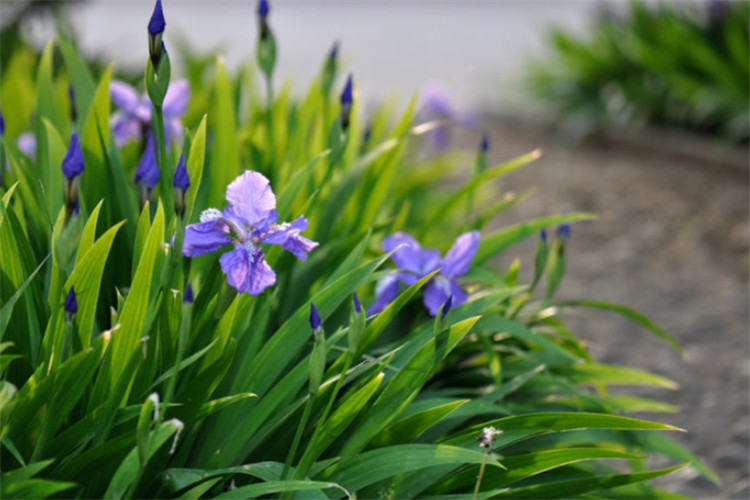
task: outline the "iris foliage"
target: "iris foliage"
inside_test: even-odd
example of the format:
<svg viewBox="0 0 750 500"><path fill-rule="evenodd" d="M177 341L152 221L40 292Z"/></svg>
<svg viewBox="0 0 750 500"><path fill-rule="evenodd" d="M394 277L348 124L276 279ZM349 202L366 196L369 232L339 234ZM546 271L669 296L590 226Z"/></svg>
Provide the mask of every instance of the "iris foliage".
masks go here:
<svg viewBox="0 0 750 500"><path fill-rule="evenodd" d="M487 167L487 146L481 147L473 175L464 183L446 188L440 180L458 166L440 156L420 159L414 154L429 126L415 122L416 97L399 113L385 104L372 113L368 135L355 85L342 105L337 89L346 88L335 64L324 57L321 74L300 99L273 82L276 45L266 4L256 60L230 75L222 61L186 60L191 91L182 138L166 133L162 102L170 76L168 33L150 33L153 62L144 47L146 86L152 103L150 140L136 130L123 142L112 130L125 111L112 103L113 66L96 75L71 43L60 35L37 58L21 50L11 56L0 89L6 126L0 151L3 166L0 211L0 445L2 498L286 497L310 498L446 496L475 491L480 498L573 497L595 492L629 499L665 495L647 482L691 463L714 480L711 471L661 431L678 430L668 425L630 417L631 412L672 410L658 401L610 395L609 386L636 384L673 388L671 381L640 370L597 363L565 323L562 312L574 306L601 308L624 314L679 349L667 333L628 308L596 302L555 302L554 293L564 274L566 232L539 240L533 284L520 281L517 263L504 273L490 259L541 230L592 218L582 212L547 216L492 230L491 217L519 199L490 202L496 179L538 159L537 151ZM375 284L394 273L390 260L407 246L383 249L384 240L397 233L409 233L443 263L414 270L377 313L366 317L365 309L376 301ZM231 210L209 212L213 242L209 252L190 252L201 214L211 207L226 207L225 196ZM275 279L254 288L241 272L258 254ZM145 190L132 182L144 154L161 175ZM61 171L74 132L81 148L85 169ZM37 141L33 159L19 149L15 138L31 129ZM265 185L230 199L227 189L238 178ZM471 239L469 259L447 251L461 233ZM421 302L452 289L462 292L427 312ZM668 457L675 465L653 470L646 461L649 456Z"/></svg>

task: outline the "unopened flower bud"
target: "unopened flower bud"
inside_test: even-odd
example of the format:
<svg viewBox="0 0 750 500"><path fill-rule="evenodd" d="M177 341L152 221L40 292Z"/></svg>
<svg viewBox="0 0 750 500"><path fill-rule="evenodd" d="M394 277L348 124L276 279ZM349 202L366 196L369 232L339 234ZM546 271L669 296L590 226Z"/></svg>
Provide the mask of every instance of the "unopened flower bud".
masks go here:
<svg viewBox="0 0 750 500"><path fill-rule="evenodd" d="M148 24L149 55L154 69L158 69L163 50L163 45L162 38L166 25L162 8L161 0L157 0L152 15Z"/></svg>
<svg viewBox="0 0 750 500"><path fill-rule="evenodd" d="M80 181L80 177L84 170L84 161L83 152L78 137L77 133L73 133L70 142L69 147L63 159L61 168L64 176L64 198L66 206L66 215L65 220L68 221L73 213L78 202L78 190Z"/></svg>
<svg viewBox="0 0 750 500"><path fill-rule="evenodd" d="M268 37L269 31L268 20L268 16L270 11L270 7L267 0L260 0L258 4L257 14L259 22L260 30L260 39L264 40Z"/></svg>
<svg viewBox="0 0 750 500"><path fill-rule="evenodd" d="M183 216L185 212L185 200L186 192L190 184L189 176L184 157L181 155L174 173L173 185L175 189L175 211L178 215Z"/></svg>
<svg viewBox="0 0 750 500"><path fill-rule="evenodd" d="M66 316L66 321L72 322L78 309L76 294L73 286L72 285L67 296L64 303L64 309Z"/></svg>
<svg viewBox="0 0 750 500"><path fill-rule="evenodd" d="M485 132L482 137L480 144L480 150L481 152L486 154L488 152L489 146L489 140L487 135Z"/></svg>
<svg viewBox="0 0 750 500"><path fill-rule="evenodd" d="M557 235L560 239L565 240L566 240L570 237L571 229L570 225L566 223L565 223L558 226L557 231Z"/></svg>
<svg viewBox="0 0 750 500"><path fill-rule="evenodd" d="M351 112L353 101L353 85L352 76L350 73L340 97L341 109L341 125L342 131L346 132L349 126Z"/></svg>
<svg viewBox="0 0 750 500"><path fill-rule="evenodd" d="M191 284L189 283L188 283L185 289L185 291L183 297L183 303L187 303L192 304L194 301L194 292Z"/></svg>
<svg viewBox="0 0 750 500"><path fill-rule="evenodd" d="M310 315L309 319L311 328L314 333L322 328L322 324L320 316L318 311L315 305L311 302Z"/></svg>

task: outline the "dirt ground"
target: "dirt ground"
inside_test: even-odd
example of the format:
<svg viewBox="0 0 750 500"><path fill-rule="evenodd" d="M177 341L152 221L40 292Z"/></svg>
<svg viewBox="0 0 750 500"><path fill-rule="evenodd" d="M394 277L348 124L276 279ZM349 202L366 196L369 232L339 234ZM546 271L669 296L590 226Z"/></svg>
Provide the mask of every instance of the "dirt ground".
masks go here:
<svg viewBox="0 0 750 500"><path fill-rule="evenodd" d="M674 437L702 458L723 480L719 488L687 468L660 481L662 488L699 498L750 498L749 458L750 436L750 338L748 332L749 196L748 171L625 147L589 142L573 144L547 129L499 120L488 121L493 164L539 147L545 151L541 161L507 177L503 188L520 192L534 186L535 194L499 217L501 225L560 211L585 211L598 214L598 221L574 225L567 251L568 272L558 292L558 298L590 298L630 306L648 316L685 346L684 358L638 325L612 313L581 309L569 310L570 325L590 346L598 361L642 368L667 377L680 384L677 391L634 388L627 393L647 396L681 406L677 414L636 415L669 423L689 431ZM507 263L520 256L529 274L536 241L514 247L505 257Z"/></svg>

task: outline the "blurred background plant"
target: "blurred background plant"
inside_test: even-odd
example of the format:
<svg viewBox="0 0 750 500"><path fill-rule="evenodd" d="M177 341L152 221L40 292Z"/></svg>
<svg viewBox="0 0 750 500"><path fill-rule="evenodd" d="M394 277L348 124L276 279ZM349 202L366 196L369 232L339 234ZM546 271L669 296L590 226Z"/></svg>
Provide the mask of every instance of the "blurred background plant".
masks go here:
<svg viewBox="0 0 750 500"><path fill-rule="evenodd" d="M673 126L719 137L729 141L746 143L748 139L750 92L750 39L748 22L750 7L749 3L716 0L700 4L686 3L658 4L633 0L625 11L615 4L603 4L598 17L589 33L582 36L560 28L552 30L549 39L551 55L532 64L527 74L528 90L558 113L563 125L580 133L590 132L603 125L623 125L641 127L648 124Z"/></svg>

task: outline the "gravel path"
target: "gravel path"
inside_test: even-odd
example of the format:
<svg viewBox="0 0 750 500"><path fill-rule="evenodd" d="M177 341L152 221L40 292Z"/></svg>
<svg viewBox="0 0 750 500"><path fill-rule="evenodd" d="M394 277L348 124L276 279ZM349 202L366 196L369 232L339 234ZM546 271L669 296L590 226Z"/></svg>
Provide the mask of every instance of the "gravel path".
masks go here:
<svg viewBox="0 0 750 500"><path fill-rule="evenodd" d="M720 489L687 469L667 477L660 483L664 488L700 498L750 498L749 460L750 432L750 344L748 334L748 172L620 147L591 144L570 145L548 131L499 120L490 124L491 159L498 162L541 146L545 153L540 161L506 178L504 188L521 192L533 186L536 194L500 216L501 226L540 215L565 211L587 211L599 215L598 221L575 225L568 249L568 273L558 292L558 298L587 298L614 302L630 306L650 317L685 346L684 359L640 326L611 313L588 310L571 310L571 327L589 343L598 361L642 368L668 377L681 385L677 391L628 388L630 394L643 395L681 406L680 414L638 415L666 422L689 430L676 438L708 463L724 481ZM503 257L505 266L519 256L530 274L535 241L520 245Z"/></svg>

